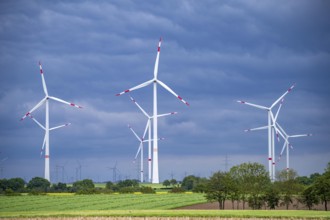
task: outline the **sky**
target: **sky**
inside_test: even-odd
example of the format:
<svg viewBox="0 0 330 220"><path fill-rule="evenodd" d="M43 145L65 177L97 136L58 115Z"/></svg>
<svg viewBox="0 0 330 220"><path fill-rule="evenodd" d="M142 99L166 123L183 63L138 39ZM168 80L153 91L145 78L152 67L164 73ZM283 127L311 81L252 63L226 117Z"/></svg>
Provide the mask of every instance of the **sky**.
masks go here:
<svg viewBox="0 0 330 220"><path fill-rule="evenodd" d="M227 171L233 166L246 162L262 163L268 171L267 131L244 132L245 129L267 125L267 112L235 102L241 100L269 107L276 100L294 83L294 89L286 96L277 120L288 134L298 134L313 133L311 137L292 139L293 148L290 152L290 167L303 176L317 172L322 173L330 159L330 106L329 102L330 94L330 2L321 0L239 1L175 1L135 1L131 0L111 1L0 1L0 178L22 177L27 181L36 176L44 177L44 158L39 156L45 132L29 118L20 121L21 117L41 100L44 96L38 63L41 62L49 94L84 107L79 109L55 102L50 103L50 127L70 122L70 126L50 132L50 165L52 182L70 182L87 178L99 182L113 180L113 166L117 169L116 179L139 179L139 162L133 162L139 143L127 126L131 125L138 134L142 135L147 119L130 100L128 95L114 96L118 93L153 78L153 73L159 39L162 38L158 77L189 103L189 107L162 88L158 88L158 113L178 111L178 114L159 119L158 134L166 139L159 142L159 173L161 181L172 178L180 180L188 175L208 177L215 171ZM152 115L152 85L132 92L132 96L148 113ZM45 119L45 106L32 113L43 124ZM276 165L277 172L285 168L285 155ZM284 141L280 140L276 145L276 158L280 154Z"/></svg>

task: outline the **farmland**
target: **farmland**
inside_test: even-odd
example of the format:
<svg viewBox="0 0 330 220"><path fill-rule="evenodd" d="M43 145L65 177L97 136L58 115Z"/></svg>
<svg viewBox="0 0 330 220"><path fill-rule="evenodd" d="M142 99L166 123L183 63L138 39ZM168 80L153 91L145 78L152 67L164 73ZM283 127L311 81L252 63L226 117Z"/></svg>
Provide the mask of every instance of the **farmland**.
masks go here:
<svg viewBox="0 0 330 220"><path fill-rule="evenodd" d="M119 194L81 195L77 195L69 193L55 193L51 194L34 196L25 195L19 196L0 196L0 218L41 217L67 217L72 218L81 216L86 217L161 217L204 217L213 218L217 217L228 218L280 218L313 219L330 219L329 212L320 211L292 210L288 211L284 210L279 211L259 210L258 211L252 210L174 210L174 208L206 202L203 194L194 193L184 194L172 194L168 193L148 194Z"/></svg>
<svg viewBox="0 0 330 220"><path fill-rule="evenodd" d="M118 194L113 194L105 195L107 194L93 195L76 195L67 193L65 194L49 194L45 196L0 196L0 212L11 212L34 211L68 211L91 210L141 210L146 209L151 210L155 209L159 210L170 209L200 203L206 202L203 194L193 193L195 194Z"/></svg>

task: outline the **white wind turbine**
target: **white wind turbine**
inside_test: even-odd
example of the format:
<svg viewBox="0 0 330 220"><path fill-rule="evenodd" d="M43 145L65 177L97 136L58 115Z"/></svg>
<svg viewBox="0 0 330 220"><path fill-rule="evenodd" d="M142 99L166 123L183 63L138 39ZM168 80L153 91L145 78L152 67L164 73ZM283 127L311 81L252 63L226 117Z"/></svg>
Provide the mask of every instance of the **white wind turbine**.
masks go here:
<svg viewBox="0 0 330 220"><path fill-rule="evenodd" d="M126 93L145 87L151 84L153 84L153 114L154 116L158 115L157 102L157 83L184 103L189 106L189 104L178 95L169 87L164 83L158 79L158 68L160 52L161 42L161 37L158 44L158 47L156 59L154 69L154 75L153 79L150 80L140 84L136 86L126 90L116 95L119 96ZM152 183L159 183L159 177L158 156L158 117L154 117L153 120L153 139L155 140L153 143L153 156Z"/></svg>
<svg viewBox="0 0 330 220"><path fill-rule="evenodd" d="M132 96L129 96L131 100L140 110L147 118L148 119L147 122L146 129L148 129L148 167L148 178L149 182L152 182L151 169L152 160L151 157L151 143L152 139L151 134L151 120L152 120L154 116L150 116L136 101ZM156 116L158 117L162 117L177 114L177 112L169 112L171 113L167 113ZM142 139L144 139L146 133L145 132ZM139 152L139 149L138 152L135 158L136 158ZM141 156L142 155L143 153L141 152ZM140 150L140 147L139 148Z"/></svg>
<svg viewBox="0 0 330 220"><path fill-rule="evenodd" d="M281 135L284 140L284 144L281 151L280 155L278 159L278 161L280 160L282 156L285 149L286 149L286 169L288 173L289 171L289 147L293 148L292 147L291 143L289 141L290 137L291 138L303 137L312 136L312 134L304 134L292 135L288 135L282 127L276 122L277 127L278 127L281 132L280 133Z"/></svg>
<svg viewBox="0 0 330 220"><path fill-rule="evenodd" d="M143 156L143 151L144 151L143 147L143 143L146 142L150 142L155 140L151 139L145 139L146 132L148 129L148 122L145 129L143 136L140 138L130 125L128 125L129 128L140 143L136 154L134 160L135 161L139 153L140 153L140 182L144 182L144 168L143 163L144 165ZM164 140L164 138L160 138L157 140ZM150 155L151 154L147 155L150 156ZM148 159L149 161L149 158Z"/></svg>
<svg viewBox="0 0 330 220"><path fill-rule="evenodd" d="M34 111L44 104L45 104L46 109L45 120L45 126L42 126L39 122L35 121L38 125L45 129L45 136L44 140L45 146L45 169L44 178L50 181L50 176L49 155L49 131L64 126L53 127L55 128L49 128L49 99L62 103L75 107L79 108L83 108L73 103L70 103L61 99L51 96L48 95L48 92L46 84L44 77L41 63L39 61L40 72L42 80L43 89L45 94L45 97L35 106L21 118L21 121L25 119L26 117L31 115Z"/></svg>
<svg viewBox="0 0 330 220"><path fill-rule="evenodd" d="M275 152L274 145L274 131L276 131L278 137L278 130L277 130L275 125L279 110L278 111L275 118L272 112L273 107L277 105L294 87L296 85L294 84L281 96L269 107L267 107L243 101L236 101L242 104L245 104L259 109L266 110L268 113L268 126L266 126L268 129L268 155L269 175L271 180L274 181L275 179L275 163L274 156ZM265 128L266 127L262 127L258 129ZM253 130L258 130L256 129L255 129ZM279 108L280 109L281 105Z"/></svg>

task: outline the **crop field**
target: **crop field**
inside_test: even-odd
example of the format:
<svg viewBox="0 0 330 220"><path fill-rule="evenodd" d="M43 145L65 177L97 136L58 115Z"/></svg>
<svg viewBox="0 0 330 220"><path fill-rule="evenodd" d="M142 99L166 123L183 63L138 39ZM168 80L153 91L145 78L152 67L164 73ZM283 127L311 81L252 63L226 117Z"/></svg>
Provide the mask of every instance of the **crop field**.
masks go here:
<svg viewBox="0 0 330 220"><path fill-rule="evenodd" d="M206 202L203 194L194 193L186 194L170 194L166 193L154 194L119 194L81 195L76 195L68 193L56 193L52 194L35 196L24 195L20 196L0 196L0 218L41 218L48 217L66 219L73 219L81 217L88 217L94 219L91 217L111 217L114 219L126 219L118 217L131 217L147 219L154 219L154 217L166 217L166 219L178 219L178 217L186 219L201 219L199 218L207 219L225 218L238 219L248 218L287 219L330 219L330 212L321 211L293 210L276 210L276 211L262 210L175 210L175 208Z"/></svg>
<svg viewBox="0 0 330 220"><path fill-rule="evenodd" d="M206 202L203 194L193 193L195 194L113 194L105 195L107 194L93 195L76 195L67 193L65 194L54 194L35 196L0 196L0 212L42 211L68 211L91 210L141 210L146 209L150 210L155 209L159 210L170 209L200 203Z"/></svg>

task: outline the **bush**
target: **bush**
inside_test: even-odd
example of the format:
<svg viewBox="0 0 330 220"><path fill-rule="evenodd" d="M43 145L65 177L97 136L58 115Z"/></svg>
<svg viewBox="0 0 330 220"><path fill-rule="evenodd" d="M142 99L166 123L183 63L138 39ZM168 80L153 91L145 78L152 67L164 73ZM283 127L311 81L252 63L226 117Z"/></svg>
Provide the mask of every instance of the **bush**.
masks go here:
<svg viewBox="0 0 330 220"><path fill-rule="evenodd" d="M183 188L179 187L173 187L170 191L170 193L184 193L185 191Z"/></svg>
<svg viewBox="0 0 330 220"><path fill-rule="evenodd" d="M6 189L5 191L5 195L8 196L19 196L22 194L13 191L12 189Z"/></svg>
<svg viewBox="0 0 330 220"><path fill-rule="evenodd" d="M151 187L147 187L143 186L140 188L140 192L146 194L154 194L155 192L155 190Z"/></svg>
<svg viewBox="0 0 330 220"><path fill-rule="evenodd" d="M131 194L135 192L136 192L140 191L136 188L134 187L123 187L119 189L119 193L127 194Z"/></svg>

